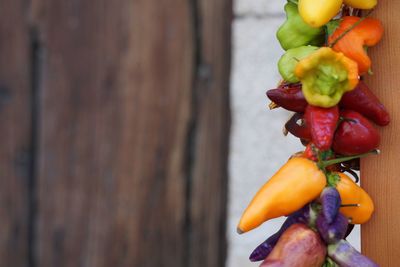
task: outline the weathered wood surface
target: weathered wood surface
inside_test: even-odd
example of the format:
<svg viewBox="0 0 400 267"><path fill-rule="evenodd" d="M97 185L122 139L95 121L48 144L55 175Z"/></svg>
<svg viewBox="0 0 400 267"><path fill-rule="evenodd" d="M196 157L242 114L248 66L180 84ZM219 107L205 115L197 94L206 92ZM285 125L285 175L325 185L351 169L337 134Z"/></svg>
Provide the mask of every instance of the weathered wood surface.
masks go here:
<svg viewBox="0 0 400 267"><path fill-rule="evenodd" d="M374 75L368 78L367 82L389 110L392 120L389 126L381 128L382 138L380 147L383 154L363 159L361 163L362 185L371 195L375 203L375 212L372 220L362 227L362 250L369 256L376 260L382 267L397 266L400 258L400 184L399 173L400 149L400 111L399 107L400 93L399 85L400 69L400 48L399 44L400 36L400 20L398 14L400 7L400 1L381 0L373 15L383 21L385 32L384 38L380 44L369 52L372 57Z"/></svg>
<svg viewBox="0 0 400 267"><path fill-rule="evenodd" d="M31 192L29 190L32 179L32 157L33 151L31 139L32 130L31 125L31 86L30 57L31 51L29 25L24 18L26 10L26 2L22 0L3 0L0 4L0 266L27 266L29 259L29 245L30 240L29 229Z"/></svg>
<svg viewBox="0 0 400 267"><path fill-rule="evenodd" d="M192 165L189 197L190 201L190 215L188 223L190 228L188 261L185 266L194 266L198 267L209 266L224 266L225 262L226 244L225 236L227 187L227 169L220 166L227 166L227 157L230 121L229 110L229 79L231 28L232 4L231 0L197 0L194 8L196 12L197 43L196 56L194 108L192 120L196 123L192 130L190 167Z"/></svg>
<svg viewBox="0 0 400 267"><path fill-rule="evenodd" d="M108 1L67 1L33 0L33 16L41 55L37 62L39 101L38 120L39 128L37 171L37 208L34 247L36 266L94 266L98 267L121 266L223 266L225 251L225 209L227 180L226 163L229 126L228 90L231 5L229 0L169 1L128 0Z"/></svg>

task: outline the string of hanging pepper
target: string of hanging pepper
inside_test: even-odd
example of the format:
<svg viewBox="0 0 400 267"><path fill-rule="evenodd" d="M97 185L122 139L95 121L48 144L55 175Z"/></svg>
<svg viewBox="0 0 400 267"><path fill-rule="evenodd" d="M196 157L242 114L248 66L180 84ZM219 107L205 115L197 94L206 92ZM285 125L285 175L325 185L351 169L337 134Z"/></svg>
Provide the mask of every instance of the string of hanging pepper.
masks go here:
<svg viewBox="0 0 400 267"><path fill-rule="evenodd" d="M375 125L386 126L390 121L389 113L373 92L363 80L364 75L372 75L372 62L368 55L368 49L374 46L381 40L384 28L378 19L370 17L372 10L377 5L377 0L288 0L285 6L286 20L279 28L276 35L278 40L285 52L278 62L278 70L282 77L278 87L267 91L271 109L282 108L294 113L285 124L285 134L290 133L299 138L306 149L294 154L259 190L243 213L237 228L238 233L242 234L252 230L269 220L283 216L288 216L279 230L259 245L250 255L250 261L263 261L260 266L303 267L331 267L335 266L352 267L374 267L379 265L353 248L346 238L352 230L355 224L367 223L373 215L374 209L373 201L366 191L358 185L359 158L379 153L380 136ZM360 17L361 13L367 14Z"/></svg>

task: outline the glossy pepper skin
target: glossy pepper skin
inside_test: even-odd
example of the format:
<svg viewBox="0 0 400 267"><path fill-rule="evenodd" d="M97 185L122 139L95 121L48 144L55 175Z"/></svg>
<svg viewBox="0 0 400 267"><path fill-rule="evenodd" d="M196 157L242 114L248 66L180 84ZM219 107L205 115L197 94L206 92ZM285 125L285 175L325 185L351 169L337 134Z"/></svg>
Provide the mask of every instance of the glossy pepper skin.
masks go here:
<svg viewBox="0 0 400 267"><path fill-rule="evenodd" d="M306 23L312 27L320 27L324 25L330 21L339 12L343 2L342 0L299 0L298 3L299 12L301 16Z"/></svg>
<svg viewBox="0 0 400 267"><path fill-rule="evenodd" d="M268 90L266 94L267 94L268 98L276 104L284 109L296 112L303 112L308 104L307 103L302 93L301 84L297 83L298 84L291 84L283 83L277 88Z"/></svg>
<svg viewBox="0 0 400 267"><path fill-rule="evenodd" d="M385 107L364 82L360 80L356 87L343 95L338 107L358 112L375 123L381 126L386 126L390 121L390 115ZM270 99L279 106L287 110L304 113L308 104L301 90L302 87L300 83L292 84L283 83L279 88L270 90L266 93Z"/></svg>
<svg viewBox="0 0 400 267"><path fill-rule="evenodd" d="M302 90L307 102L311 105L327 108L332 107L338 104L343 94L354 89L358 82L358 71L357 64L353 61L345 56L341 53L337 53L327 47L323 47L298 62L295 68L295 74L302 84Z"/></svg>
<svg viewBox="0 0 400 267"><path fill-rule="evenodd" d="M260 266L261 267L321 267L325 260L327 251L325 246L318 234L303 224L294 224L287 229L282 235L278 242L270 254Z"/></svg>
<svg viewBox="0 0 400 267"><path fill-rule="evenodd" d="M336 187L339 192L343 205L348 204L359 204L359 207L344 207L340 208L340 212L350 219L352 224L362 224L368 221L372 215L374 210L374 204L370 196L348 176L346 174L337 172L338 177L341 179L337 182Z"/></svg>
<svg viewBox="0 0 400 267"><path fill-rule="evenodd" d="M249 258L252 262L264 260L271 252L281 236L290 226L297 223L301 223L307 225L311 224L315 224L316 218L317 220L318 213L311 208L310 205L306 205L306 206L299 210L293 213L289 216L287 218L279 230L275 234L271 236L256 248L251 254Z"/></svg>
<svg viewBox="0 0 400 267"><path fill-rule="evenodd" d="M377 124L381 126L386 126L390 121L390 116L388 112L385 107L379 100L371 91L368 87L363 81L359 81L357 87L353 90L349 92L344 94L339 105L343 108L356 111L360 113ZM301 96L299 94L298 98L299 100Z"/></svg>
<svg viewBox="0 0 400 267"><path fill-rule="evenodd" d="M242 215L237 228L239 233L243 233L251 230L257 227L267 220L278 217L288 215L298 210L319 196L326 184L325 174L319 169L316 163L308 159L300 157L295 157L288 160L262 187L257 193Z"/></svg>
<svg viewBox="0 0 400 267"><path fill-rule="evenodd" d="M311 131L312 142L314 143L317 148L323 151L330 149L333 139L339 118L339 112L338 105L330 108L322 108L314 106L308 105L305 112L305 117L306 123Z"/></svg>
<svg viewBox="0 0 400 267"><path fill-rule="evenodd" d="M304 119L304 115L300 113L296 113L286 122L285 127L285 129L293 135L301 139L308 140L308 141L312 139L311 136L311 131L310 126L306 124Z"/></svg>
<svg viewBox="0 0 400 267"><path fill-rule="evenodd" d="M278 62L278 69L282 77L286 82L291 83L295 83L299 82L299 80L297 76L296 78L295 71L296 66L298 63L298 61L308 56L319 49L318 47L314 46L302 46L300 47L294 48L287 50L285 54L282 56Z"/></svg>
<svg viewBox="0 0 400 267"><path fill-rule="evenodd" d="M322 207L321 214L324 218L327 224L331 224L334 220L338 214L341 203L341 200L340 195L336 188L329 186L331 187L326 187L322 192L320 196L320 200Z"/></svg>
<svg viewBox="0 0 400 267"><path fill-rule="evenodd" d="M289 2L285 6L285 10L287 19L282 26L278 29L277 33L277 37L283 49L286 50L302 46L309 45L321 46L325 40L325 35L324 28L314 28L305 23L299 14L297 5Z"/></svg>
<svg viewBox="0 0 400 267"><path fill-rule="evenodd" d="M383 26L379 20L372 18L365 18L359 24L347 33L340 39L336 43L333 47L334 51L341 52L346 56L354 61L358 64L358 70L360 75L365 74L371 68L371 61L364 47L370 47L376 45L381 40L383 33ZM361 18L353 16L347 16L342 18L338 28L334 32L328 39L329 44L332 44L341 35L361 19Z"/></svg>
<svg viewBox="0 0 400 267"><path fill-rule="evenodd" d="M338 243L332 244L328 246L328 253L329 257L333 259L341 267L379 267L379 265L367 257L360 253L354 248L345 240L340 240Z"/></svg>
<svg viewBox="0 0 400 267"><path fill-rule="evenodd" d="M337 242L342 239L344 239L348 228L348 221L347 217L346 217L340 213L338 213L333 222L329 223L327 221L325 217L321 214L318 216L316 224L321 237L327 244L332 244Z"/></svg>
<svg viewBox="0 0 400 267"><path fill-rule="evenodd" d="M353 155L365 153L377 148L380 142L380 134L368 120L360 114L354 111L344 110L339 113L343 119L343 120L339 125L335 133L334 139L332 147L335 152L342 155Z"/></svg>
<svg viewBox="0 0 400 267"><path fill-rule="evenodd" d="M346 0L342 1L347 5L354 8L361 9L370 9L374 8L377 4L377 0Z"/></svg>

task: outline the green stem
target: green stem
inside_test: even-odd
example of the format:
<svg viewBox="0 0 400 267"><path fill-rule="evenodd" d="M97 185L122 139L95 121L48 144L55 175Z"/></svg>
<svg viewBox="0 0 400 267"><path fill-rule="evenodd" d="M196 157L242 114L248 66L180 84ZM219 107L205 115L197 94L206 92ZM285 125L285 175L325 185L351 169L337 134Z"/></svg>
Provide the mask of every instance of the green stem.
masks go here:
<svg viewBox="0 0 400 267"><path fill-rule="evenodd" d="M321 162L320 165L322 168L326 168L328 166L339 163L347 161L358 158L361 158L372 154L376 155L380 153L381 152L377 149L371 151L370 152L358 155L346 157L342 157Z"/></svg>
<svg viewBox="0 0 400 267"><path fill-rule="evenodd" d="M370 10L365 16L361 18L350 27L343 32L332 42L328 45L331 48L335 46L338 41L339 41L347 34L356 27L371 14L373 10Z"/></svg>

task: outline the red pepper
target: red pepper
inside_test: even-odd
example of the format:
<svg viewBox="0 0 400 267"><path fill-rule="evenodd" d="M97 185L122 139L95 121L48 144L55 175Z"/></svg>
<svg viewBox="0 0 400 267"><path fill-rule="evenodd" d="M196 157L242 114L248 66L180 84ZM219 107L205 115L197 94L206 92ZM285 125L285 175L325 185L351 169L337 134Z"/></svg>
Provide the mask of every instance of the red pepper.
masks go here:
<svg viewBox="0 0 400 267"><path fill-rule="evenodd" d="M311 140L311 133L310 129L305 123L304 119L304 115L300 113L296 113L286 122L285 126L286 130L292 134L293 135L301 139L307 140Z"/></svg>
<svg viewBox="0 0 400 267"><path fill-rule="evenodd" d="M339 118L339 110L337 105L333 107L329 108L324 108L308 105L305 112L305 117L306 123L311 130L311 134L312 140L316 147L322 151L330 149L335 131Z"/></svg>
<svg viewBox="0 0 400 267"><path fill-rule="evenodd" d="M383 126L387 125L390 121L390 117L389 114L384 106L363 81L360 81L355 89L344 94L339 105L342 108L356 111L360 113L377 124ZM304 113L307 106L308 105L301 90L301 84L283 84L276 89L272 89L267 92L268 97L277 105L285 109L296 112Z"/></svg>
<svg viewBox="0 0 400 267"><path fill-rule="evenodd" d="M314 145L312 143L308 143L306 147L303 154L303 157L307 158L313 161L318 161L317 154L317 152L315 151L313 147Z"/></svg>
<svg viewBox="0 0 400 267"><path fill-rule="evenodd" d="M295 84L291 84L283 83L276 89L272 89L267 91L267 95L269 99L279 106L287 110L298 112L303 112L308 104L306 101L302 92L302 87L300 83Z"/></svg>
<svg viewBox="0 0 400 267"><path fill-rule="evenodd" d="M377 148L379 144L380 140L380 136L377 130L373 126L367 119L357 112L348 110L340 111L340 114L343 120L338 127L335 134L333 144L333 149L336 153L344 155L352 155L365 153Z"/></svg>
<svg viewBox="0 0 400 267"><path fill-rule="evenodd" d="M377 124L383 126L387 125L390 121L390 116L383 104L379 100L370 90L366 84L362 81L360 81L355 89L351 91L344 94L342 98L339 106L345 109L350 109L356 111L360 113Z"/></svg>

